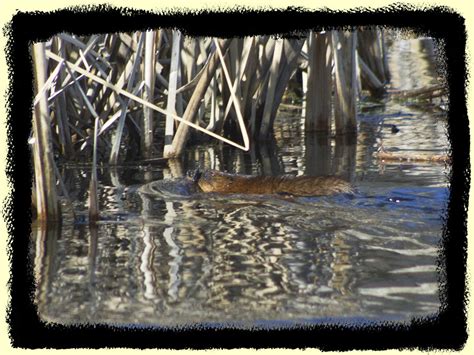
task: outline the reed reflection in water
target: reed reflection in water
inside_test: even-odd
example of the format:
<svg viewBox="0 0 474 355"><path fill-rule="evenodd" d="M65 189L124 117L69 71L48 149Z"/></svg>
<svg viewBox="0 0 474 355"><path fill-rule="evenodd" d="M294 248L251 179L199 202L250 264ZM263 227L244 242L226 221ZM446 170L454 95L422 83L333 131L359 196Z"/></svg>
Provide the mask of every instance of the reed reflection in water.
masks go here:
<svg viewBox="0 0 474 355"><path fill-rule="evenodd" d="M297 323L318 321L325 318L363 317L367 319L404 319L436 313L439 306L436 266L437 246L442 228L440 214L447 189L425 187L414 189L402 188L380 195L376 192L353 197L343 196L289 200L271 197L241 196L228 197L207 195L181 196L155 196L134 191L129 193L127 200L134 212L122 220L101 222L96 230L77 224L62 230L49 231L47 238L37 235L38 295L39 314L46 319L62 323L103 322L171 325L204 322L242 322L250 325L258 321L284 320Z"/></svg>

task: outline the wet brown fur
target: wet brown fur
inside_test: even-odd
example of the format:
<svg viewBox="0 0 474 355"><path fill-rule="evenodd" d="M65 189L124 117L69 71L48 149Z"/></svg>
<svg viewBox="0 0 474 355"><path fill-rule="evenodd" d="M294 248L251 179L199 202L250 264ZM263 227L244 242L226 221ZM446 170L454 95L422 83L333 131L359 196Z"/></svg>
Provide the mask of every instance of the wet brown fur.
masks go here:
<svg viewBox="0 0 474 355"><path fill-rule="evenodd" d="M250 194L285 194L299 196L319 196L336 194L341 193L352 193L353 189L350 183L339 178L331 176L320 176L316 177L304 176L295 177L286 175L275 177L266 177L243 175L230 174L212 170L208 170L203 172L197 180L198 185L203 192Z"/></svg>

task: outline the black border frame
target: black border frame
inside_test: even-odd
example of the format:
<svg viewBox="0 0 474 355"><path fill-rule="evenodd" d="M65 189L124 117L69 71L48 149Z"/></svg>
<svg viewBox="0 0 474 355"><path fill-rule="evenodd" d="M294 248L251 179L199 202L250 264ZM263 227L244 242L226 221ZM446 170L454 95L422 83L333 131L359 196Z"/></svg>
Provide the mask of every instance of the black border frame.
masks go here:
<svg viewBox="0 0 474 355"><path fill-rule="evenodd" d="M101 5L101 6L67 8L51 12L16 12L3 30L8 38L6 55L10 80L7 101L7 128L8 140L7 176L12 185L11 193L5 202L3 212L9 233L9 244L11 303L8 309L9 334L13 346L23 348L93 348L112 347L194 349L229 348L301 348L314 347L326 350L375 349L405 348L461 350L467 340L466 307L467 214L470 179L469 156L469 123L466 104L466 31L463 17L447 7L419 8L399 4L373 10L357 9L343 12L329 11L312 11L301 8L290 8L279 10L256 10L237 8L215 12L205 10L194 12L175 10L160 13ZM441 287L443 294L443 309L437 317L413 320L410 324L390 323L364 326L344 325L315 325L310 327L274 330L190 327L177 329L153 328L127 328L99 325L93 327L50 325L39 320L33 303L34 283L32 262L28 255L28 243L31 230L31 208L30 204L32 173L29 148L27 142L31 127L33 88L32 60L29 50L30 43L46 40L57 33L65 31L80 34L133 31L159 27L179 28L187 35L210 35L222 37L238 37L255 34L281 34L287 36L297 36L300 31L359 26L374 25L410 29L444 41L446 52L446 63L450 102L448 136L451 146L452 170L450 177L450 194L443 238L440 272L445 275L446 281Z"/></svg>

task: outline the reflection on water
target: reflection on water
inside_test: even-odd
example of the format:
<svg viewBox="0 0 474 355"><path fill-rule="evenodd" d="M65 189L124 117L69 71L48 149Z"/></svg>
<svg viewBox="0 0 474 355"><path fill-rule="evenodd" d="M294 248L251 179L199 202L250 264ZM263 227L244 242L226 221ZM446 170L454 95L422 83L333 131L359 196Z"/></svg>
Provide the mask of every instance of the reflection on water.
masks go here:
<svg viewBox="0 0 474 355"><path fill-rule="evenodd" d="M358 139L304 136L298 116L282 113L274 141L255 146L247 153L213 145L204 145L188 150L182 160L169 162L167 166L112 168L101 171L100 201L103 218L94 229L85 224L88 170L77 167L64 168L63 172L77 215L73 217L68 206L64 206L64 223L49 229L34 228L32 248L38 285L37 300L39 314L44 320L61 323L102 322L120 324L184 325L196 322L210 324L230 322L242 326L275 326L349 319L382 320L408 320L412 317L434 315L440 306L436 268L439 244L442 236L443 218L449 193L445 166L431 163L382 164L372 157L381 140L387 146L414 153L425 152L436 154L447 150L443 119L428 112L390 101L377 109L361 115ZM154 180L179 178L197 166L257 175L339 175L351 180L358 191L352 196L290 198L242 195L224 196L184 191L172 182L169 190L148 192L139 186ZM399 44L403 60L396 65L410 67L413 54L405 57L407 44ZM392 85L406 86L410 76L405 75L401 84L395 75ZM410 73L412 81L419 81L416 76L430 76L427 72ZM399 133L393 133L386 124L399 126Z"/></svg>
<svg viewBox="0 0 474 355"><path fill-rule="evenodd" d="M48 320L60 322L80 322L157 323L161 324L202 322L272 320L296 320L309 322L320 317L342 317L351 316L398 319L414 315L424 315L436 312L439 305L435 267L442 221L440 217L447 190L440 188L399 188L350 197L304 198L292 201L259 197L234 197L230 199L219 196L174 201L148 195L128 196L138 205L140 199L143 209L140 218L102 222L95 231L84 225L76 225L51 234L42 241L44 270L38 270L40 279L39 312Z"/></svg>

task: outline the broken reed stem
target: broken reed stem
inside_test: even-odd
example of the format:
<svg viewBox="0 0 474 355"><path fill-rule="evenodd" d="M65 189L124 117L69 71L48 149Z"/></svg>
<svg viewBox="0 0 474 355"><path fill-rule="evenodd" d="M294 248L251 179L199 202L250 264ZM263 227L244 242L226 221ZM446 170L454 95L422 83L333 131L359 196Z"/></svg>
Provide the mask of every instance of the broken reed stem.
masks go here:
<svg viewBox="0 0 474 355"><path fill-rule="evenodd" d="M226 65L212 76L215 82L202 89L204 96L197 104L195 115L189 121L179 108L183 100L178 94L182 92L187 100L199 91L197 87L209 70L209 63L213 57L209 47L216 41L208 38L187 40L181 46L182 38L180 31L163 30L158 33L151 31L143 33L111 35L103 40L101 36L90 36L83 42L69 35L58 36L58 41L67 41L77 47L69 53L61 52L59 56L48 52L48 56L59 63L43 89L49 88L66 62L79 77L88 76L87 82L80 82L85 93L80 93L80 86L68 90L66 102L57 102L58 106L73 105L67 112L69 119L58 110L58 124L67 122L63 129L58 125L59 146L62 153L78 140L71 138L69 143L65 137L67 128L85 144L90 144L92 133L84 134L84 130L90 131L94 116L92 106L100 115L99 145L105 142L100 135L119 119L122 127L113 138L110 162L117 163L123 131L123 124L127 114L128 103L120 94L143 105L143 123L134 134L144 134L141 140L144 156L150 156L153 139L153 110L166 114L164 156L176 154L178 143L184 147L187 139L176 139L180 134L174 132L177 126L173 120L183 123L182 132L190 126L215 138L244 150L249 149L244 128L250 128L254 136L266 137L271 133L282 95L298 63L300 70L306 68L318 76L324 76L317 63L325 62L330 82L332 57L322 54L316 61L300 51L304 41L284 40L263 36L231 41L229 54L225 59ZM336 36L342 48L339 58L334 59L336 66L336 76L342 76L335 95L338 134L350 130L353 122L346 117L341 121L341 116L351 112L355 99L348 97L347 91L356 90L358 80L354 79L356 34L340 33L330 31L325 34L317 34L313 40L325 35L330 43L331 36ZM314 89L319 80L312 75L312 88L308 89L307 115L305 123L307 131L327 131L330 121L332 90L322 88L324 94L330 97L325 99ZM224 127L219 109L223 110L224 118L229 112L239 126L244 136L244 144L238 144L219 135ZM146 89L139 100L135 94L139 86L134 79L137 57L144 61L142 67ZM59 90L52 93L51 98L64 91L64 84L70 85L72 75L66 72L66 78L62 77L58 82ZM204 122L205 108L210 104L212 111L211 119ZM227 134L238 133L234 124L224 126ZM140 52L140 44L136 37L145 38L145 54ZM180 85L180 68L188 81L184 86ZM66 53L74 58L75 66L65 61ZM169 77L165 78L159 73L164 69L165 74L169 67ZM231 107L237 102L241 108L234 111ZM361 59L359 65L367 67L367 63ZM154 96L151 91L156 87L159 91ZM160 101L155 106L153 101L157 96ZM246 125L241 124L244 120L237 116L246 117ZM155 58L157 48L161 57ZM228 81L228 76L232 77L232 85ZM171 143L174 134L175 148ZM225 102L220 107L222 95ZM377 86L382 82L373 81ZM101 84L91 83L90 79ZM306 60L313 62L308 66ZM316 43L322 47L324 43Z"/></svg>
<svg viewBox="0 0 474 355"><path fill-rule="evenodd" d="M189 101L183 116L184 120L189 123L194 122L198 111L207 90L213 77L218 65L218 58L217 51L215 51L209 55L210 59L203 69L204 71L197 84ZM171 148L166 157L175 157L181 155L189 135L189 126L180 124L174 136ZM220 40L219 42L228 49L231 40Z"/></svg>
<svg viewBox="0 0 474 355"><path fill-rule="evenodd" d="M359 54L358 57L357 57L362 76L365 80L365 81L370 83L370 87L372 88L373 92L383 92L384 90L384 85L377 77L365 62Z"/></svg>
<svg viewBox="0 0 474 355"><path fill-rule="evenodd" d="M236 87L233 87L230 76L225 63L223 54L216 39L215 41L216 47L221 63L225 78L230 91L231 101L232 99L237 116L239 126L245 146L249 146L249 139L244 120L242 115L241 108L240 100L236 97L235 93Z"/></svg>
<svg viewBox="0 0 474 355"><path fill-rule="evenodd" d="M214 137L240 148L244 150L248 150L249 146L248 142L244 141L244 146L240 145L192 123L204 97L206 91L217 68L219 57L216 50L207 63L205 72L200 79L189 101L182 119L180 117L179 121L187 125L180 125L173 140L172 148L167 157L172 157L179 156L183 150L187 139L189 126L196 128ZM231 40L228 39L224 40L218 40L219 46L224 53L227 51ZM177 116L171 115L175 118Z"/></svg>
<svg viewBox="0 0 474 355"><path fill-rule="evenodd" d="M228 139L218 135L213 132L206 129L196 124L186 120L151 103L146 101L116 86L97 76L74 64L67 61L53 53L49 51L46 51L48 57L58 62L62 62L66 63L71 66L71 70L76 71L79 73L84 75L90 79L95 81L113 90L118 93L131 99L141 104L161 113L165 115L168 114L174 119L211 136L237 148L247 151L249 147L244 145L244 146L237 143Z"/></svg>

